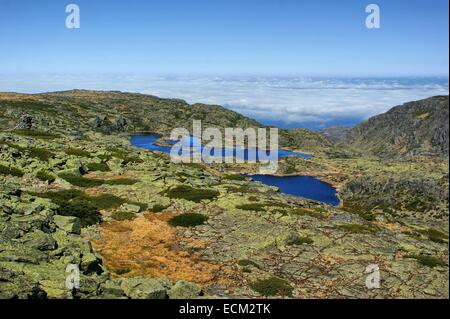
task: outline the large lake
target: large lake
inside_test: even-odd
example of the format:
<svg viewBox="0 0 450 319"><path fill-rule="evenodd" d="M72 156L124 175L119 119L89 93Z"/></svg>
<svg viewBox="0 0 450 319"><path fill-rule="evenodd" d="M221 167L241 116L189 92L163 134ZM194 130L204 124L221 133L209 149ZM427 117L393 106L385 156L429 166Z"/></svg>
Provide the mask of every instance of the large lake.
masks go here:
<svg viewBox="0 0 450 319"><path fill-rule="evenodd" d="M333 186L323 182L314 177L304 176L287 176L283 177L268 175L252 175L250 177L267 185L279 187L282 193L293 195L324 202L331 205L338 205L339 201L336 190ZM131 137L131 144L137 147L169 154L171 150L171 146L160 146L155 144L160 136L155 134L150 134L146 135L135 135ZM278 150L278 157L294 156L298 156L306 158L312 158L313 156L309 154L294 152L283 150ZM191 137L186 143L194 150L201 151L205 148ZM248 151L242 153L244 159L248 159ZM233 156L237 156L238 153L236 149L232 149ZM225 154L226 149L220 149L218 153Z"/></svg>

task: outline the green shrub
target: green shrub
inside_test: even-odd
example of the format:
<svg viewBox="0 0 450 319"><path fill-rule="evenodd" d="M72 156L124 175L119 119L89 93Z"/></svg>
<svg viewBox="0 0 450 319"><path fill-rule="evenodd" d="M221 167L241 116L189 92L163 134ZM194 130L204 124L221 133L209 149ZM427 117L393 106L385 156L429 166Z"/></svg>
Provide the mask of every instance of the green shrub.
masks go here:
<svg viewBox="0 0 450 319"><path fill-rule="evenodd" d="M173 217L167 222L171 225L177 227L175 226L188 227L192 227L204 224L208 219L208 217L202 214L194 213L186 213L176 216Z"/></svg>
<svg viewBox="0 0 450 319"><path fill-rule="evenodd" d="M55 177L51 174L44 170L41 170L36 173L36 177L40 180L44 182L53 183L55 181Z"/></svg>
<svg viewBox="0 0 450 319"><path fill-rule="evenodd" d="M96 224L101 221L101 215L98 210L97 207L93 205L91 201L78 199L68 202L63 202L59 203L58 214L66 216L75 216L81 219L81 226L84 227Z"/></svg>
<svg viewBox="0 0 450 319"><path fill-rule="evenodd" d="M420 255L410 255L407 257L415 259L420 263L423 265L433 268L437 266L446 266L446 264L443 260L432 256Z"/></svg>
<svg viewBox="0 0 450 319"><path fill-rule="evenodd" d="M135 218L136 217L135 213L129 212L119 211L115 211L117 212L113 212L111 216L114 220L122 221L125 220L130 220Z"/></svg>
<svg viewBox="0 0 450 319"><path fill-rule="evenodd" d="M45 149L39 148L34 148L33 147L25 149L29 151L30 156L41 160L42 161L47 161L51 158L55 156L53 153Z"/></svg>
<svg viewBox="0 0 450 319"><path fill-rule="evenodd" d="M47 132L31 130L21 129L19 130L15 130L14 133L23 136L32 137L42 139L49 140L57 138L61 137L60 136L60 135Z"/></svg>
<svg viewBox="0 0 450 319"><path fill-rule="evenodd" d="M81 187L93 187L103 185L109 185L113 186L122 185L132 185L138 182L138 180L130 179L119 179L111 180L95 179L85 178L81 176L65 173L63 173L58 176L60 177L68 182L73 185Z"/></svg>
<svg viewBox="0 0 450 319"><path fill-rule="evenodd" d="M89 157L87 158L93 157L90 155L92 154L87 151L76 148L69 148L65 150L65 154L80 157Z"/></svg>
<svg viewBox="0 0 450 319"><path fill-rule="evenodd" d="M0 175L10 175L18 177L22 177L24 174L20 169L13 167L9 167L9 168L5 166L1 165L0 166Z"/></svg>
<svg viewBox="0 0 450 319"><path fill-rule="evenodd" d="M291 211L290 212L291 214L301 216L308 216L319 219L323 219L324 217L322 214L313 210L304 208L298 208Z"/></svg>
<svg viewBox="0 0 450 319"><path fill-rule="evenodd" d="M426 229L428 230L418 231L422 234L427 236L431 241L439 243L447 243L449 238L448 234L445 233L437 230L435 229Z"/></svg>
<svg viewBox="0 0 450 319"><path fill-rule="evenodd" d="M90 187L99 186L103 184L103 180L99 179L91 179L76 175L68 173L62 173L58 175L60 176L59 177L65 180L71 184L76 186L83 187Z"/></svg>
<svg viewBox="0 0 450 319"><path fill-rule="evenodd" d="M164 194L170 198L184 199L195 202L199 202L206 199L212 199L216 198L219 194L219 192L214 190L198 189L189 186L181 185L164 192L166 193Z"/></svg>
<svg viewBox="0 0 450 319"><path fill-rule="evenodd" d="M95 171L106 172L111 171L110 167L105 163L90 163L86 165L90 171Z"/></svg>
<svg viewBox="0 0 450 319"><path fill-rule="evenodd" d="M73 189L67 189L69 190L64 190L54 191L43 193L38 193L30 192L30 196L31 195L38 197L50 199L52 202L59 205L61 203L68 202L74 199L83 200L89 200L89 196L87 195L83 192L79 190Z"/></svg>
<svg viewBox="0 0 450 319"><path fill-rule="evenodd" d="M250 284L252 289L257 292L261 295L266 297L279 295L282 296L292 296L293 287L285 280L277 277L269 277L271 278L256 281Z"/></svg>
<svg viewBox="0 0 450 319"><path fill-rule="evenodd" d="M111 269L112 272L118 275L121 275L131 272L131 268L114 268L116 269Z"/></svg>
<svg viewBox="0 0 450 319"><path fill-rule="evenodd" d="M148 210L152 211L150 212L158 213L168 208L171 205L166 205L156 204Z"/></svg>
<svg viewBox="0 0 450 319"><path fill-rule="evenodd" d="M251 203L249 204L244 204L236 206L237 210L238 209L249 211L262 211L266 210L266 204Z"/></svg>
<svg viewBox="0 0 450 319"><path fill-rule="evenodd" d="M94 197L90 198L94 205L99 209L107 209L116 208L120 206L126 202L126 200L111 194L101 194L101 195Z"/></svg>

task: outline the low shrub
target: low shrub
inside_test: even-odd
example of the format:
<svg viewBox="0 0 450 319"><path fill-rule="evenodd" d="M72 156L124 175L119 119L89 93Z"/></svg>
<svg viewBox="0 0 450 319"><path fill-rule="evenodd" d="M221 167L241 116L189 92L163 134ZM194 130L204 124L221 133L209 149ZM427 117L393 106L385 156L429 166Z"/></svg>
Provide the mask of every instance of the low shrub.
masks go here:
<svg viewBox="0 0 450 319"><path fill-rule="evenodd" d="M68 173L62 173L58 176L73 185L81 187L90 187L99 186L103 184L103 180L99 179L91 179L76 175Z"/></svg>
<svg viewBox="0 0 450 319"><path fill-rule="evenodd" d="M169 197L169 198L184 199L195 202L199 202L203 200L207 200L217 198L219 192L214 190L198 189L189 186L181 185L173 188L165 192L165 195Z"/></svg>
<svg viewBox="0 0 450 319"><path fill-rule="evenodd" d="M60 136L60 135L48 132L32 130L20 129L19 130L15 130L14 133L23 136L32 137L42 139L49 140L57 138L61 137Z"/></svg>
<svg viewBox="0 0 450 319"><path fill-rule="evenodd" d="M378 231L379 230L377 227L373 226L369 226L357 224L343 224L345 225L340 225L336 228L349 232L356 233L374 233Z"/></svg>
<svg viewBox="0 0 450 319"><path fill-rule="evenodd" d="M81 221L81 226L85 227L99 223L101 220L101 215L98 210L96 206L92 204L92 202L88 200L82 200L78 199L72 201L59 203L58 214L66 216L73 216L78 217Z"/></svg>
<svg viewBox="0 0 450 319"><path fill-rule="evenodd" d="M0 166L0 175L9 175L17 177L21 177L25 174L19 169L14 167L8 167L1 165Z"/></svg>
<svg viewBox="0 0 450 319"><path fill-rule="evenodd" d="M58 176L60 177L68 182L73 185L81 187L93 187L103 185L109 185L113 186L124 185L132 185L138 182L138 180L132 179L116 179L112 180L94 179L86 178L81 176L65 173L63 173Z"/></svg>
<svg viewBox="0 0 450 319"><path fill-rule="evenodd" d="M446 266L446 264L442 259L431 256L421 255L410 255L407 257L415 259L420 263L423 265L433 268L437 266Z"/></svg>
<svg viewBox="0 0 450 319"><path fill-rule="evenodd" d="M309 216L318 219L323 219L327 216L325 216L321 213L311 209L303 208L298 208L291 211L290 212L291 214L301 216Z"/></svg>
<svg viewBox="0 0 450 319"><path fill-rule="evenodd" d="M307 237L298 236L294 236L294 237L288 239L287 245L298 245L311 244L314 242L311 238Z"/></svg>
<svg viewBox="0 0 450 319"><path fill-rule="evenodd" d="M40 180L44 182L48 182L50 184L54 182L55 181L55 177L51 174L44 170L41 170L36 173L36 177Z"/></svg>
<svg viewBox="0 0 450 319"><path fill-rule="evenodd" d="M252 289L257 292L261 295L266 297L279 295L282 296L292 296L293 287L285 280L277 277L269 277L271 278L256 281L250 284Z"/></svg>
<svg viewBox="0 0 450 319"><path fill-rule="evenodd" d="M51 152L46 149L40 148L36 148L32 147L30 148L26 148L26 150L28 150L30 156L38 159L42 161L47 161L51 158L55 156L55 154Z"/></svg>
<svg viewBox="0 0 450 319"><path fill-rule="evenodd" d="M115 211L117 212L113 212L111 216L113 219L118 221L129 220L133 219L136 217L135 213L129 212L119 211Z"/></svg>
<svg viewBox="0 0 450 319"><path fill-rule="evenodd" d="M107 209L116 208L120 206L126 202L126 200L111 194L102 194L100 195L95 197L91 197L91 199L94 205L99 209Z"/></svg>
<svg viewBox="0 0 450 319"><path fill-rule="evenodd" d="M240 181L245 181L246 179L246 177L238 174L229 174L231 175L226 175L223 177L225 180Z"/></svg>
<svg viewBox="0 0 450 319"><path fill-rule="evenodd" d="M192 227L204 224L208 219L208 217L202 214L196 213L186 213L176 216L173 217L167 222L171 225L175 227L177 226L186 227Z"/></svg>
<svg viewBox="0 0 450 319"><path fill-rule="evenodd" d="M157 213L158 213L168 208L171 205L166 205L156 204L152 207L148 209L152 212Z"/></svg>
<svg viewBox="0 0 450 319"><path fill-rule="evenodd" d="M435 229L426 229L428 230L418 231L422 234L428 237L428 239L434 242L439 243L447 243L449 238L448 234L445 233L437 230Z"/></svg>
<svg viewBox="0 0 450 319"><path fill-rule="evenodd" d="M87 151L76 148L69 148L65 150L65 154L80 157L88 157L88 158L92 157L91 153Z"/></svg>

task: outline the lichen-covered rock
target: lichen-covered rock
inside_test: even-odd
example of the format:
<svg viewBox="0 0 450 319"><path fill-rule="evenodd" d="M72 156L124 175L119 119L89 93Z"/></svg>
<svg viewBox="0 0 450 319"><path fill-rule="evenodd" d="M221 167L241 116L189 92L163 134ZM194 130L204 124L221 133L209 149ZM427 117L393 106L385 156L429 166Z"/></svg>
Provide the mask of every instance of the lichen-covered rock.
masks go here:
<svg viewBox="0 0 450 319"><path fill-rule="evenodd" d="M150 279L140 278L129 278L123 279L121 283L121 287L125 293L129 298L136 299L163 299L167 297L167 291L161 282L155 279Z"/></svg>
<svg viewBox="0 0 450 319"><path fill-rule="evenodd" d="M81 226L79 218L70 216L65 216L55 215L54 217L53 215L53 220L57 227L69 233L78 234L80 234L81 230Z"/></svg>
<svg viewBox="0 0 450 319"><path fill-rule="evenodd" d="M190 299L197 298L200 294L202 290L201 287L194 283L189 282L185 281L179 281L168 291L168 295L170 299Z"/></svg>

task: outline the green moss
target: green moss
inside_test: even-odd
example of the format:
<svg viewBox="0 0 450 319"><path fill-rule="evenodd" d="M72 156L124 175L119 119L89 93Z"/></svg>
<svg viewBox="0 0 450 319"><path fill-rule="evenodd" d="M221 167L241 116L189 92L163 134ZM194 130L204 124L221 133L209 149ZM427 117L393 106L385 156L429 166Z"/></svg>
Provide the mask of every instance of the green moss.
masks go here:
<svg viewBox="0 0 450 319"><path fill-rule="evenodd" d="M173 217L167 222L171 225L177 227L175 226L188 227L192 227L204 224L208 219L208 217L202 214L194 213L186 213L176 216Z"/></svg>
<svg viewBox="0 0 450 319"><path fill-rule="evenodd" d="M173 188L169 190L164 193L167 197L172 198L179 199L183 199L195 202L199 202L203 200L209 200L217 198L220 192L213 190L201 189L197 189L189 186L181 185Z"/></svg>
<svg viewBox="0 0 450 319"><path fill-rule="evenodd" d="M122 221L123 220L130 220L135 218L136 216L134 213L130 212L116 211L118 212L113 212L111 216L114 220Z"/></svg>
<svg viewBox="0 0 450 319"><path fill-rule="evenodd" d="M261 295L266 297L279 295L282 296L292 296L293 287L285 280L277 277L269 277L271 278L256 281L250 284L250 287Z"/></svg>
<svg viewBox="0 0 450 319"><path fill-rule="evenodd" d="M421 255L410 255L407 257L415 259L420 263L423 265L433 268L437 266L446 266L446 264L442 259L431 256Z"/></svg>
<svg viewBox="0 0 450 319"><path fill-rule="evenodd" d="M69 148L65 150L65 154L80 157L88 157L88 158L92 157L90 152L76 148Z"/></svg>
<svg viewBox="0 0 450 319"><path fill-rule="evenodd" d="M8 167L1 165L0 166L0 175L9 175L18 177L22 177L24 174L20 169L13 167Z"/></svg>
<svg viewBox="0 0 450 319"><path fill-rule="evenodd" d="M111 171L110 167L105 163L90 163L86 165L90 171L95 171L106 172Z"/></svg>
<svg viewBox="0 0 450 319"><path fill-rule="evenodd" d="M36 173L36 177L40 180L44 182L48 182L50 184L54 182L55 180L55 176L51 174L44 170L41 170Z"/></svg>

